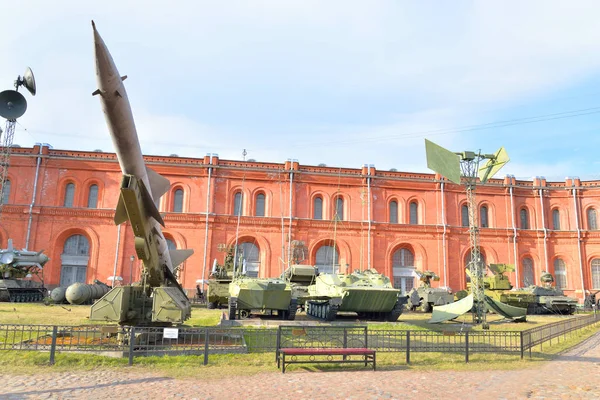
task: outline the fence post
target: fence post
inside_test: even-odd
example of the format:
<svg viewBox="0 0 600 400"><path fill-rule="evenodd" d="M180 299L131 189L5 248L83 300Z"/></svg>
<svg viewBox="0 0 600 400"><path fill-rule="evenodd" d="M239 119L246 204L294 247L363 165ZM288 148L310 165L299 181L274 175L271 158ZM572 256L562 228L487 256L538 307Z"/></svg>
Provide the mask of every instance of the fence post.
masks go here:
<svg viewBox="0 0 600 400"><path fill-rule="evenodd" d="M520 358L523 359L524 357L524 334L522 330L520 333Z"/></svg>
<svg viewBox="0 0 600 400"><path fill-rule="evenodd" d="M207 327L205 328L205 332L204 345L205 343L204 350L204 358L203 365L207 365L208 364L209 350L209 328Z"/></svg>
<svg viewBox="0 0 600 400"><path fill-rule="evenodd" d="M134 352L135 332L135 327L131 325L130 329L129 346L129 355L128 365L131 366L133 365Z"/></svg>
<svg viewBox="0 0 600 400"><path fill-rule="evenodd" d="M469 361L469 332L467 331L465 335L465 362L468 363Z"/></svg>
<svg viewBox="0 0 600 400"><path fill-rule="evenodd" d="M347 329L348 328L344 327L343 342L343 348L347 348ZM343 359L344 361L347 360L347 356L345 355L343 355Z"/></svg>
<svg viewBox="0 0 600 400"><path fill-rule="evenodd" d="M276 343L276 363L279 359L279 351L281 343L281 324L278 328L277 332Z"/></svg>
<svg viewBox="0 0 600 400"><path fill-rule="evenodd" d="M52 333L52 338L50 352L50 356L49 365L54 365L55 361L55 355L57 336L57 326L53 326Z"/></svg>
<svg viewBox="0 0 600 400"><path fill-rule="evenodd" d="M368 328L366 325L364 328L365 344L365 348L369 348L368 343Z"/></svg>
<svg viewBox="0 0 600 400"><path fill-rule="evenodd" d="M408 329L406 332L406 361L407 365L410 364L410 332Z"/></svg>

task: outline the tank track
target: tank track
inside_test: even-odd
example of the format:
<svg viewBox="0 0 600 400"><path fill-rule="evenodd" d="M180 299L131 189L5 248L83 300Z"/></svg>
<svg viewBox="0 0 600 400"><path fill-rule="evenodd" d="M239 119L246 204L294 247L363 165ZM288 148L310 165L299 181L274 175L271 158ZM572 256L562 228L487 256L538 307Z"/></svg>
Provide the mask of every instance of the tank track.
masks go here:
<svg viewBox="0 0 600 400"><path fill-rule="evenodd" d="M43 291L35 289L30 290L25 290L18 292L12 292L8 290L0 290L0 301L4 302L27 303L31 303L42 302L46 296Z"/></svg>
<svg viewBox="0 0 600 400"><path fill-rule="evenodd" d="M408 299L406 296L399 296L394 307L391 311L387 313L385 320L389 322L394 322L398 320L399 316L403 313L405 304L407 303Z"/></svg>
<svg viewBox="0 0 600 400"><path fill-rule="evenodd" d="M237 298L235 297L230 297L228 303L228 308L229 320L235 320L237 316Z"/></svg>
<svg viewBox="0 0 600 400"><path fill-rule="evenodd" d="M283 318L290 321L295 320L296 313L298 308L298 304L297 299L291 299L290 304L287 311L286 309L282 314Z"/></svg>
<svg viewBox="0 0 600 400"><path fill-rule="evenodd" d="M308 301L307 306L306 313L312 317L327 321L332 321L336 319L337 313L339 309L339 305L332 305L327 301L323 302L315 301Z"/></svg>
<svg viewBox="0 0 600 400"><path fill-rule="evenodd" d="M216 302L208 302L207 305L207 309L216 309L218 305L218 303Z"/></svg>

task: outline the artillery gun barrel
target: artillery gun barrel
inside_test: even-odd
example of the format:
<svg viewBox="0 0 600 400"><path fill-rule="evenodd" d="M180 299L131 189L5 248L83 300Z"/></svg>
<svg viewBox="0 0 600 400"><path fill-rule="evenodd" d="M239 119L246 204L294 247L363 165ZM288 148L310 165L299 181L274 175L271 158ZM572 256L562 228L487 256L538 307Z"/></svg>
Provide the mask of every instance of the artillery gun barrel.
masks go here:
<svg viewBox="0 0 600 400"><path fill-rule="evenodd" d="M98 299L105 295L111 288L106 285L101 283L95 284L86 284L77 282L73 284L68 287L66 291L65 296L67 300L70 304L82 304L89 301L93 300Z"/></svg>

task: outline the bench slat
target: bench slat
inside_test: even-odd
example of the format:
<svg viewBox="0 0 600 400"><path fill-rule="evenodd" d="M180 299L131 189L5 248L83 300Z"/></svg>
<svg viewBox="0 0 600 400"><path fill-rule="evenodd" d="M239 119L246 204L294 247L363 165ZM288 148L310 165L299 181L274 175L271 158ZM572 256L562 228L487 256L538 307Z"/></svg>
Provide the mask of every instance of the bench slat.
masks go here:
<svg viewBox="0 0 600 400"><path fill-rule="evenodd" d="M278 351L287 355L365 355L374 354L376 350L372 350L367 348L283 348Z"/></svg>

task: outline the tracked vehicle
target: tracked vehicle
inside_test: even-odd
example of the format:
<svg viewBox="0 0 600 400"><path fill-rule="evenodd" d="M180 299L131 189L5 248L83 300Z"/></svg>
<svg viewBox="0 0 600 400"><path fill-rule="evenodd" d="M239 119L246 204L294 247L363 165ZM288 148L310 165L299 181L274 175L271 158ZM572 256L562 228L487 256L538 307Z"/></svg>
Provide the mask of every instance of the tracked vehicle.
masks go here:
<svg viewBox="0 0 600 400"><path fill-rule="evenodd" d="M431 288L431 281L439 281L440 279L438 275L431 271L415 271L421 282L420 286L417 288L413 288L408 294L408 303L407 305L410 310L414 311L418 308L422 311L427 313L432 311L433 306L438 306L448 304L454 302L454 297L451 290L447 288Z"/></svg>
<svg viewBox="0 0 600 400"><path fill-rule="evenodd" d="M488 268L492 273L492 275L483 276L484 290L485 295L490 297L497 301L501 301L501 295L513 289L513 287L508 277L504 274L507 272L515 272L515 267L511 264L489 264ZM471 282L467 282L467 290L462 290L456 293L456 298L459 300L467 296L470 292L471 286ZM466 269L467 275L471 276L470 270Z"/></svg>
<svg viewBox="0 0 600 400"><path fill-rule="evenodd" d="M514 289L501 295L500 301L506 304L513 306L527 309L527 314L572 314L575 312L578 302L575 298L564 296L564 292L560 289L553 286L554 278L550 273L544 272L540 278L543 286L532 285L526 288L518 289Z"/></svg>
<svg viewBox="0 0 600 400"><path fill-rule="evenodd" d="M0 250L0 302L41 302L48 295L48 291L44 286L41 276L43 266L50 260L42 251L36 252L23 249L19 250L14 249L12 239L9 239L7 249ZM37 278L36 280L27 278Z"/></svg>
<svg viewBox="0 0 600 400"><path fill-rule="evenodd" d="M316 278L314 284L308 287L308 298L306 302L307 314L316 318L330 321L335 319L338 312L355 312L359 318L377 320L396 321L400 316L407 301L407 296L401 296L399 289L393 288L389 278L372 269L362 271L356 271L350 274L319 274Z"/></svg>
<svg viewBox="0 0 600 400"><path fill-rule="evenodd" d="M218 264L216 258L214 261L210 277L209 275L207 294L207 308L210 309L220 308L228 304L229 294L229 285L233 278L234 256L234 248L230 246L227 250L223 265Z"/></svg>
<svg viewBox="0 0 600 400"><path fill-rule="evenodd" d="M279 278L252 278L242 275L234 278L229 285L229 297L228 302L229 320L242 319L248 318L254 312L273 314L275 312L281 319L294 320L298 306L297 299L292 297L292 290L290 284L284 280Z"/></svg>

